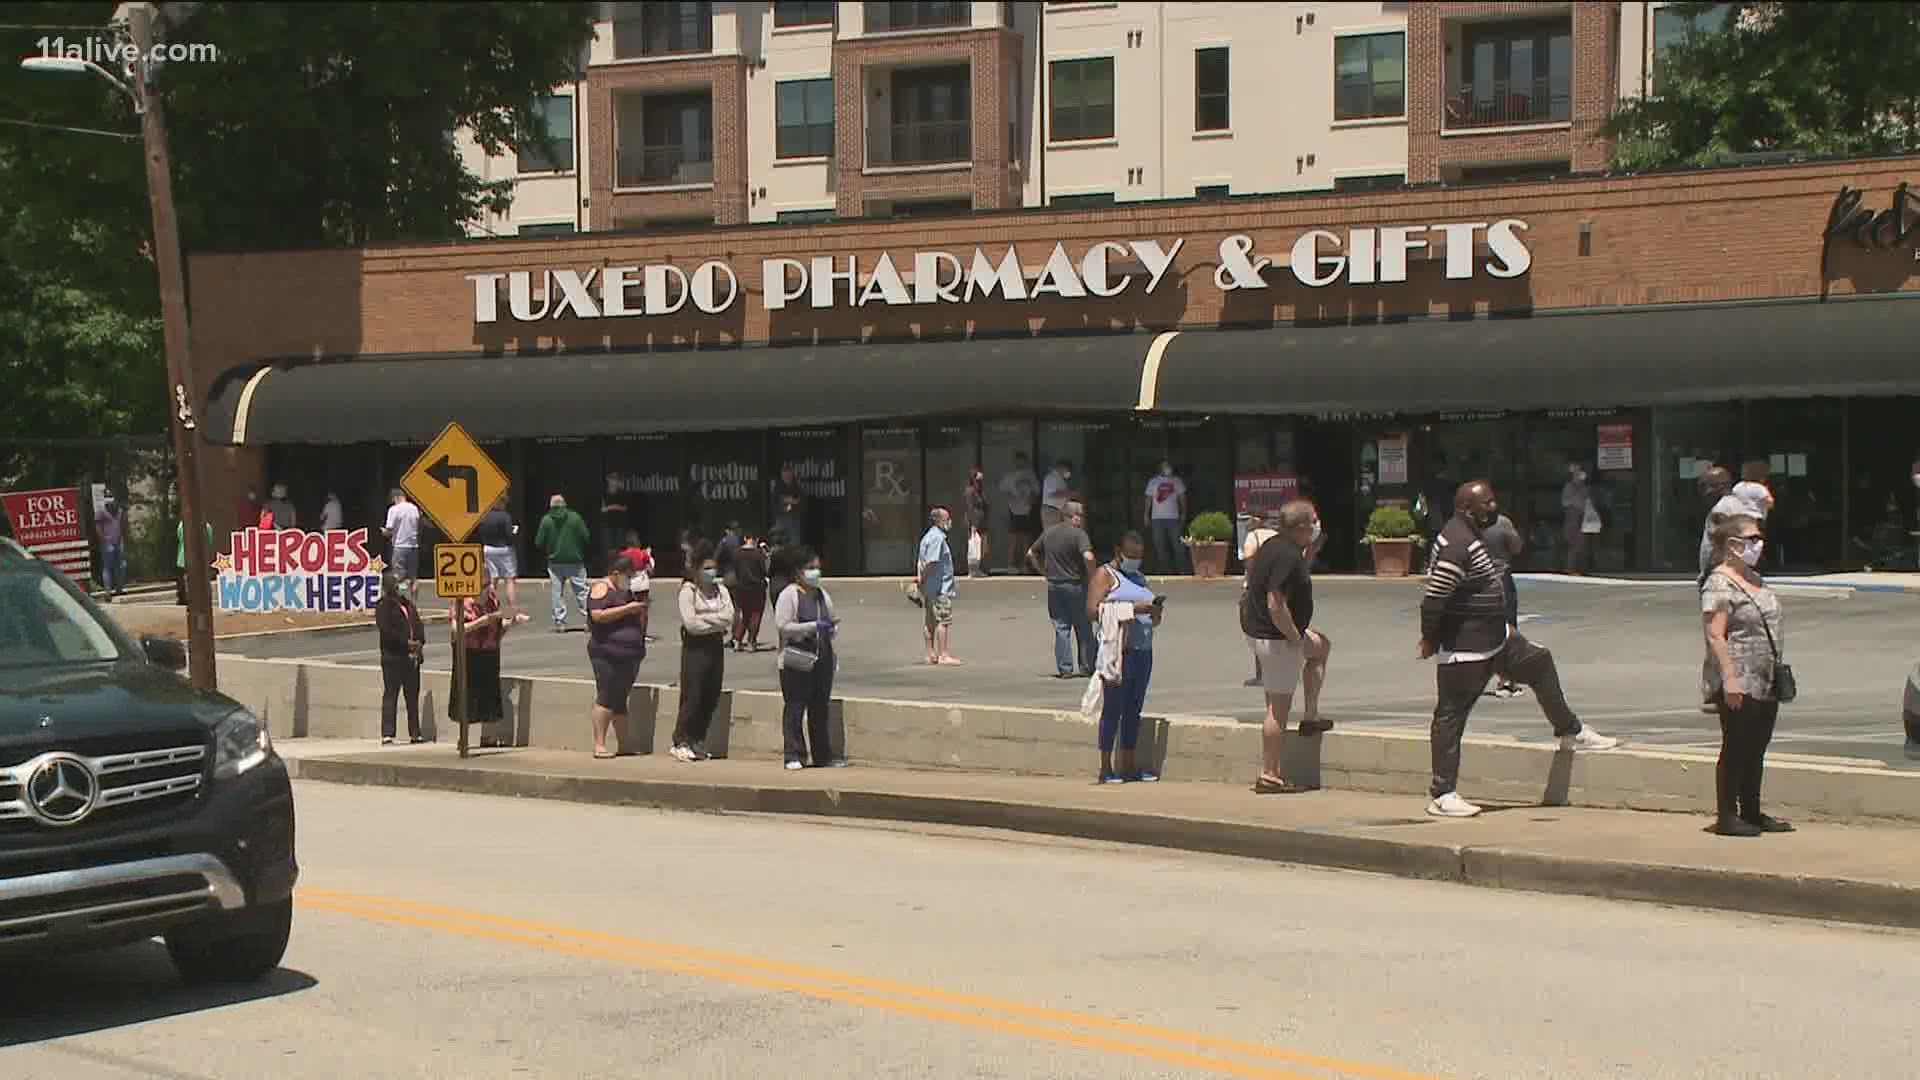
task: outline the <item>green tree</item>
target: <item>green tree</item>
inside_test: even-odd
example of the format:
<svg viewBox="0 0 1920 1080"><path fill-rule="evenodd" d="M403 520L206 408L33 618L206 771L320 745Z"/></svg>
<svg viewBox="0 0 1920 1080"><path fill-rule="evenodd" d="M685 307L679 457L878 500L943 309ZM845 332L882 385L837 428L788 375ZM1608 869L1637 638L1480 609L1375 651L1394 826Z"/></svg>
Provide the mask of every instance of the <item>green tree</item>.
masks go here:
<svg viewBox="0 0 1920 1080"><path fill-rule="evenodd" d="M1789 150L1822 157L1896 153L1920 148L1920 3L1824 2L1685 4L1665 8L1669 29L1688 19L1702 28L1661 42L1651 95L1625 103L1607 128L1617 139L1615 167L1632 170L1674 165L1708 165L1737 154Z"/></svg>
<svg viewBox="0 0 1920 1080"><path fill-rule="evenodd" d="M534 105L553 86L575 76L592 35L593 3L310 3L206 2L166 32L172 41L213 47L218 59L164 64L156 81L167 105L176 201L185 251L313 248L459 236L463 225L510 205L510 184L482 181L465 170L451 134L464 126L490 154L544 138ZM127 98L104 81L26 72L10 62L0 68L0 335L0 380L9 396L0 438L96 436L164 428L164 376L148 202L139 142L61 130L86 127L137 135L139 122ZM0 54L36 56L56 38L107 41L112 2L12 3L0 7Z"/></svg>

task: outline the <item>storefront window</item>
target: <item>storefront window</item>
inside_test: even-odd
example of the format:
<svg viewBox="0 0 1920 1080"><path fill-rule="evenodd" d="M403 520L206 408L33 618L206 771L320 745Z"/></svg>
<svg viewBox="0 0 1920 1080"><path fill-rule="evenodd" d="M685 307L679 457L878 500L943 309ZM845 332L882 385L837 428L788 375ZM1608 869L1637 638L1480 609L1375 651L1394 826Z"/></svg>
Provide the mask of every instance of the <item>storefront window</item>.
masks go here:
<svg viewBox="0 0 1920 1080"><path fill-rule="evenodd" d="M1014 476L1016 455L1028 455L1027 470L1037 488L1038 481L1031 458L1034 444L1035 426L1033 420L994 420L983 423L981 459L986 473L991 526L989 530L990 566L1017 568L1024 566L1024 546L1031 543L1034 537L1025 535L1023 544L1016 544L1012 531L1008 493L1010 478Z"/></svg>
<svg viewBox="0 0 1920 1080"><path fill-rule="evenodd" d="M774 433L773 485L779 483L785 469L791 468L804 497L800 514L804 534L795 541L805 543L820 553L824 562L848 573L853 569L848 533L849 481L852 470L848 447L848 432L839 428L781 430ZM778 512L778 502L769 502L767 521L772 521ZM769 486L769 494L777 499L777 488Z"/></svg>
<svg viewBox="0 0 1920 1080"><path fill-rule="evenodd" d="M1232 434L1226 423L1209 420L1175 420L1168 425L1166 456L1187 485L1187 522L1200 513L1213 512L1231 513L1233 509L1233 486ZM1147 453L1136 456L1137 473L1131 525L1145 529L1145 483L1158 466L1162 453Z"/></svg>
<svg viewBox="0 0 1920 1080"><path fill-rule="evenodd" d="M1920 543L1920 490L1911 479L1920 463L1920 432L1916 431L1913 418L1920 410L1920 399L1911 398L1857 399L1849 402L1849 449L1848 546L1842 566L1911 571L1916 569L1916 545Z"/></svg>
<svg viewBox="0 0 1920 1080"><path fill-rule="evenodd" d="M912 574L923 517L920 432L915 426L865 428L862 433L862 473L864 489L862 511L863 565L867 574ZM854 571L849 567L829 571L844 574Z"/></svg>
<svg viewBox="0 0 1920 1080"><path fill-rule="evenodd" d="M739 522L743 528L757 530L766 528L763 492L767 478L763 474L766 445L763 431L703 433L683 437L686 465L684 526L692 535L716 541L730 522Z"/></svg>
<svg viewBox="0 0 1920 1080"><path fill-rule="evenodd" d="M1744 411L1737 402L1714 405L1658 408L1651 410L1652 459L1649 465L1652 489L1653 567L1662 570L1697 573L1699 540L1711 504L1701 490L1701 475L1715 464L1724 464L1738 474Z"/></svg>
<svg viewBox="0 0 1920 1080"><path fill-rule="evenodd" d="M1638 490L1631 458L1632 419L1629 414L1598 410L1569 410L1528 417L1523 430L1525 474L1510 481L1503 503L1529 543L1525 568L1538 571L1569 568L1570 542L1577 533L1585 539L1586 559L1579 569L1602 572L1636 569ZM1570 466L1579 465L1588 476L1588 495L1600 517L1599 533L1591 533L1584 524L1584 506L1568 506ZM1622 469L1622 451L1612 433L1624 426L1627 432L1625 465ZM1542 523L1555 523L1553 548L1547 548ZM1603 468L1603 431L1607 432L1606 461Z"/></svg>
<svg viewBox="0 0 1920 1080"><path fill-rule="evenodd" d="M678 565L678 535L683 517L684 467L680 452L680 441L665 434L619 436L609 445L607 467L616 499L627 508L627 526L640 536L643 546L651 547L657 559Z"/></svg>
<svg viewBox="0 0 1920 1080"><path fill-rule="evenodd" d="M1775 569L1819 569L1842 565L1845 530L1843 505L1845 482L1843 455L1846 402L1840 399L1755 401L1748 408L1748 459L1768 462L1775 507L1766 524L1768 564Z"/></svg>
<svg viewBox="0 0 1920 1080"><path fill-rule="evenodd" d="M586 520L591 535L598 537L600 529L599 513L605 489L602 448L597 442L583 439L541 439L527 448L527 483L520 489L516 511L527 545L521 564L522 574L545 574L545 557L532 543L532 538L553 494L563 494L568 504ZM399 467L404 469L411 459L403 454ZM428 544L423 523L422 545Z"/></svg>
<svg viewBox="0 0 1920 1080"><path fill-rule="evenodd" d="M1042 421L1038 428L1039 456L1036 466L1043 476L1058 461L1065 460L1073 464L1071 487L1074 495L1085 505L1088 530L1096 549L1103 552L1138 518L1138 490L1143 488L1145 474L1131 462L1130 447L1143 441L1141 429L1130 422L1119 423L1079 420Z"/></svg>
<svg viewBox="0 0 1920 1080"><path fill-rule="evenodd" d="M959 573L966 572L965 488L972 469L979 460L979 424L969 421L931 423L926 430L926 504L945 504L952 511L954 523L949 535Z"/></svg>

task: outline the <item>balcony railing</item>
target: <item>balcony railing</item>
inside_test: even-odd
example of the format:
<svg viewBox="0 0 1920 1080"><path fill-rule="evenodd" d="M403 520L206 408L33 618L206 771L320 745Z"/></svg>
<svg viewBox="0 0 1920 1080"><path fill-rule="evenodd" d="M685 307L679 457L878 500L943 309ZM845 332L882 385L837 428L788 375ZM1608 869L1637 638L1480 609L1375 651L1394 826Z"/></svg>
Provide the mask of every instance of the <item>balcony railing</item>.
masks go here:
<svg viewBox="0 0 1920 1080"><path fill-rule="evenodd" d="M971 121L912 122L890 125L869 149L869 164L880 166L903 166L970 162L971 158L970 134Z"/></svg>
<svg viewBox="0 0 1920 1080"><path fill-rule="evenodd" d="M621 149L617 158L616 187L633 188L703 184L712 184L714 176L712 144L684 145L670 144Z"/></svg>
<svg viewBox="0 0 1920 1080"><path fill-rule="evenodd" d="M1455 130L1562 122L1571 120L1571 89L1566 81L1549 77L1528 80L1493 80L1457 85L1445 102L1445 125L1448 130Z"/></svg>
<svg viewBox="0 0 1920 1080"><path fill-rule="evenodd" d="M967 26L971 19L970 4L965 2L941 2L937 0L900 0L896 2L883 2L879 0L868 0L864 8L864 29L871 33Z"/></svg>

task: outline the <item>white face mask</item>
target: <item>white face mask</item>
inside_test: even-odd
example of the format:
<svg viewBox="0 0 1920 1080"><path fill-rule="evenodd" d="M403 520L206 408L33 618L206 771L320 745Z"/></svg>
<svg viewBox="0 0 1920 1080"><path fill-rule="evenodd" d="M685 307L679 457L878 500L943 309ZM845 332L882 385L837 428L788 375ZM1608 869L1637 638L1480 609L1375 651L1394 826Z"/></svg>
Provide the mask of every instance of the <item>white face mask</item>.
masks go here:
<svg viewBox="0 0 1920 1080"><path fill-rule="evenodd" d="M1740 555L1742 562L1750 568L1756 567L1761 560L1764 548L1764 540L1757 538L1747 541Z"/></svg>
<svg viewBox="0 0 1920 1080"><path fill-rule="evenodd" d="M1315 520L1312 524L1309 546L1319 542L1323 534L1323 530L1321 522Z"/></svg>
<svg viewBox="0 0 1920 1080"><path fill-rule="evenodd" d="M1173 467L1169 464L1162 464L1159 471L1161 476L1166 477L1173 475Z"/></svg>

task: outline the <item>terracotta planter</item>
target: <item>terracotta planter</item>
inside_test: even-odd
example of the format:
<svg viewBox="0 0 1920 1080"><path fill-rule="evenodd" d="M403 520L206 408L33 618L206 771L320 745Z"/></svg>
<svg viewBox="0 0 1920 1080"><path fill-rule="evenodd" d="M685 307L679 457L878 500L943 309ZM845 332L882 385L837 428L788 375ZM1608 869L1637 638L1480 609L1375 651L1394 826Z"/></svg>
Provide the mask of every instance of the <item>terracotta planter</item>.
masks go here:
<svg viewBox="0 0 1920 1080"><path fill-rule="evenodd" d="M1215 542L1206 542L1196 541L1189 544L1189 548L1195 577L1199 579L1218 579L1226 576L1228 562L1229 544L1223 541Z"/></svg>
<svg viewBox="0 0 1920 1080"><path fill-rule="evenodd" d="M1410 539L1376 538L1370 542L1375 573L1378 577L1405 577L1410 573L1413 545Z"/></svg>

